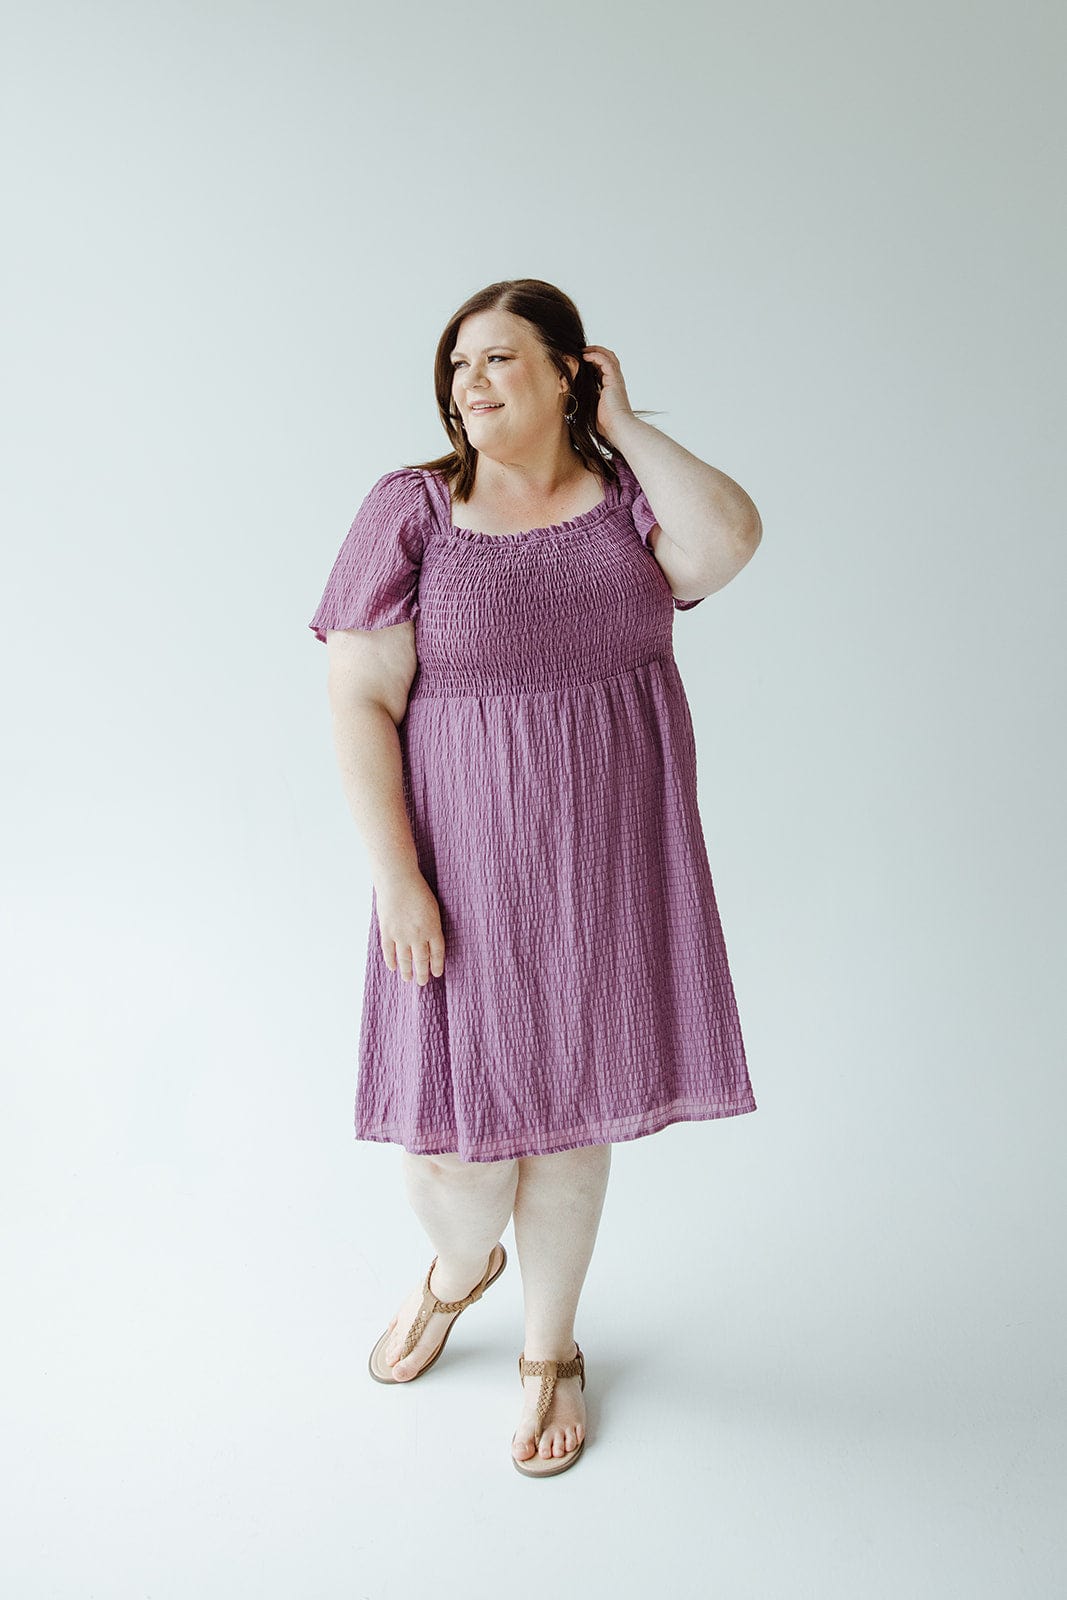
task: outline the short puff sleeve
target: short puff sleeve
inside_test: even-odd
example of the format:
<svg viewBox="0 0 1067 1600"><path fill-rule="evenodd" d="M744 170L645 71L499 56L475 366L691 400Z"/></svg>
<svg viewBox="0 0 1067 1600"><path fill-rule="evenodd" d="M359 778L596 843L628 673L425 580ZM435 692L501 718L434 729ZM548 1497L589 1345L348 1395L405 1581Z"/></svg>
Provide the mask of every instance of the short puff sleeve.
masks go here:
<svg viewBox="0 0 1067 1600"><path fill-rule="evenodd" d="M645 546L649 549L648 536L651 529L658 521L629 463L620 455L614 454L613 462L619 474L621 499L629 508L636 528ZM701 603L705 596L689 601L684 601L672 596L674 608L678 610L688 610Z"/></svg>
<svg viewBox="0 0 1067 1600"><path fill-rule="evenodd" d="M379 629L414 619L418 611L418 584L429 509L424 479L415 468L398 468L383 474L367 493L339 550L317 609L309 625L318 640L325 642L327 629Z"/></svg>

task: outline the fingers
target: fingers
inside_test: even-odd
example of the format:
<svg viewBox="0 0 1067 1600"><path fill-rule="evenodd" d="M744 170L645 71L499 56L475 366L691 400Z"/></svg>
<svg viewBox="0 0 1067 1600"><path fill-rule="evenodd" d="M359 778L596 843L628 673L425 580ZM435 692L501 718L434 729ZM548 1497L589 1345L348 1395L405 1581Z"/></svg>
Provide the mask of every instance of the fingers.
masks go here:
<svg viewBox="0 0 1067 1600"><path fill-rule="evenodd" d="M391 971L398 971L405 982L411 982L413 975L419 986L425 986L431 975L439 977L443 975L445 950L443 937L416 944L403 945L390 941L382 943L383 958Z"/></svg>

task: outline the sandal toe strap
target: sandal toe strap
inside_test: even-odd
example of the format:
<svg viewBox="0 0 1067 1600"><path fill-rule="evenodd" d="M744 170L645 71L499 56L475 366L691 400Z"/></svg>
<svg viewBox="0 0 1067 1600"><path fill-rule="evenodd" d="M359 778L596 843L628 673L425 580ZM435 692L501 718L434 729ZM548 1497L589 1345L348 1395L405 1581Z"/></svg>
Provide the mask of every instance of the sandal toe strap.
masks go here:
<svg viewBox="0 0 1067 1600"><path fill-rule="evenodd" d="M523 1354L518 1357L520 1381L530 1376L541 1376L541 1382L536 1409L538 1425L534 1440L535 1444L539 1443L557 1379L580 1377L583 1391L585 1386L584 1356L578 1347L576 1356L566 1361L550 1360L527 1360Z"/></svg>
<svg viewBox="0 0 1067 1600"><path fill-rule="evenodd" d="M439 1303L428 1289L424 1287L422 1305L405 1338L399 1359L402 1360L412 1352Z"/></svg>

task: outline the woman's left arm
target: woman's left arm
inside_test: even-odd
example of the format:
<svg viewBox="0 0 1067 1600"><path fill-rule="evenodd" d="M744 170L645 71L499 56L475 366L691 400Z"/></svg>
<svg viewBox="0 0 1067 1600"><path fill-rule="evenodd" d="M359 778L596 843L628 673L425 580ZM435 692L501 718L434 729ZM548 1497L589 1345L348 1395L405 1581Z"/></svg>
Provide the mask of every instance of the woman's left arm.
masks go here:
<svg viewBox="0 0 1067 1600"><path fill-rule="evenodd" d="M750 560L762 538L762 523L757 507L744 489L726 474L699 458L645 420L632 415L614 420L607 442L619 450L633 470L657 519L657 528L651 529L648 542L676 597L689 600L720 590Z"/></svg>
<svg viewBox="0 0 1067 1600"><path fill-rule="evenodd" d="M617 354L605 346L588 345L582 357L596 368L600 390L596 420L597 429L628 461L657 519L647 540L676 598L694 601L723 587L751 558L762 537L762 521L753 500L739 484L633 413Z"/></svg>

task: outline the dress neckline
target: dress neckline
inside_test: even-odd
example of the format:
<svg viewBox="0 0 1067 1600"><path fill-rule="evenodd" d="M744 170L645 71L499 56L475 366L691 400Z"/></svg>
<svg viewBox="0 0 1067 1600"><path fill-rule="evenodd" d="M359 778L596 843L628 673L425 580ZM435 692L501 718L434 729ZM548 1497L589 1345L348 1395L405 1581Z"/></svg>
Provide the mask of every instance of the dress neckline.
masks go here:
<svg viewBox="0 0 1067 1600"><path fill-rule="evenodd" d="M604 493L602 499L587 511L560 522L514 532L500 534L465 528L455 523L449 485L442 473L428 472L427 476L435 483L446 529L451 534L465 539L496 541L511 543L540 537L566 533L580 529L598 520L616 505L617 498L617 486L611 479L603 480Z"/></svg>

